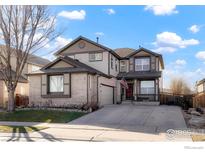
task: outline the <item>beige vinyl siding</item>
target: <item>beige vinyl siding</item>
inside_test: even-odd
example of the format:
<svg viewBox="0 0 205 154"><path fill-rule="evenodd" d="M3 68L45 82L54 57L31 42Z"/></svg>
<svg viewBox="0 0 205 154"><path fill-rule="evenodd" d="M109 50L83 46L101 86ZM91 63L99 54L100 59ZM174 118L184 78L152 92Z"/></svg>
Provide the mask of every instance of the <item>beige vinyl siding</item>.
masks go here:
<svg viewBox="0 0 205 154"><path fill-rule="evenodd" d="M60 55L64 55L64 56L66 55L79 53L86 52L101 51L105 50L95 45L93 45L93 44L83 40L80 40L68 48L64 50L64 51L60 53ZM79 45L81 44L84 43L85 45L85 47L84 48L80 48Z"/></svg>
<svg viewBox="0 0 205 154"><path fill-rule="evenodd" d="M120 60L120 72L129 72L129 60ZM122 70L121 63L124 62L125 62L125 67L123 69L125 70Z"/></svg>
<svg viewBox="0 0 205 154"><path fill-rule="evenodd" d="M150 70L152 71L156 71L156 57L151 55L150 57L150 61L151 65L150 63L151 67Z"/></svg>
<svg viewBox="0 0 205 154"><path fill-rule="evenodd" d="M52 66L50 67L53 68L62 68L69 67L73 67L73 66L63 61L60 61L58 62Z"/></svg>
<svg viewBox="0 0 205 154"><path fill-rule="evenodd" d="M110 75L115 76L117 76L119 72L119 61L115 56L110 53L109 52L110 56L109 55L110 59L110 67L109 65L110 69ZM113 69L111 66L111 58L113 58ZM116 68L116 64L117 66L117 71Z"/></svg>
<svg viewBox="0 0 205 154"><path fill-rule="evenodd" d="M129 60L129 71L134 71L134 58L132 56Z"/></svg>
<svg viewBox="0 0 205 154"><path fill-rule="evenodd" d="M77 59L81 62L88 65L89 66L94 68L106 74L108 74L108 55L109 53L105 51L101 53L103 54L103 60L101 61L89 61L89 53L87 53L75 54L75 59Z"/></svg>

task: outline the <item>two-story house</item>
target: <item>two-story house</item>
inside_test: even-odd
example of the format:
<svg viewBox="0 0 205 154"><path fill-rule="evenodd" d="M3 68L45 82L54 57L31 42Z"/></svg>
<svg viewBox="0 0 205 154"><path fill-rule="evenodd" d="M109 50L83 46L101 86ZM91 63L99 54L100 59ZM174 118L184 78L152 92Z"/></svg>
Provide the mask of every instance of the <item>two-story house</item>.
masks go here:
<svg viewBox="0 0 205 154"><path fill-rule="evenodd" d="M57 59L45 66L40 70L29 74L29 85L30 89L29 98L30 104L35 105L44 105L49 104L55 106L68 106L71 104L76 104L81 105L89 103L95 103L99 106L107 104L113 104L127 100L146 101L159 102L159 88L162 81L160 81L161 71L164 68L162 56L143 48L137 50L129 51L129 54L125 56L120 55L119 52L113 50L98 43L81 36L80 36L64 47L55 53L56 58ZM127 90L120 82L122 79L127 81L128 85L129 85Z"/></svg>
<svg viewBox="0 0 205 154"><path fill-rule="evenodd" d="M19 81L16 88L15 93L20 95L27 96L29 95L29 83L28 78L26 74L36 71L43 67L45 65L49 63L50 61L46 59L33 55L30 54L28 57L27 62L25 65L25 66L19 79ZM0 107L6 107L6 104L8 100L8 94L6 86L3 80L3 75L2 77L0 73ZM11 66L13 70L15 70L16 64L16 58L13 54L11 57ZM1 48L5 47L3 46L1 46L0 51L1 53ZM12 72L15 73L15 71Z"/></svg>
<svg viewBox="0 0 205 154"><path fill-rule="evenodd" d="M201 94L205 92L205 79L203 79L201 80L196 82L196 92L197 94Z"/></svg>
<svg viewBox="0 0 205 154"><path fill-rule="evenodd" d="M195 94L193 98L193 106L196 107L205 107L205 79L203 79L201 80L196 82L195 88L196 88Z"/></svg>

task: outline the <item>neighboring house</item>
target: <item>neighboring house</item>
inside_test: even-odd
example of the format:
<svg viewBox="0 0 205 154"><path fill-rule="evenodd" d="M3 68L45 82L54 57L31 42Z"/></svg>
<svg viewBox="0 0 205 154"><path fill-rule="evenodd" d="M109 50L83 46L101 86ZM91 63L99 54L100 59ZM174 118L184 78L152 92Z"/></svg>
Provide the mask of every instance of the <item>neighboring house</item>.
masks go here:
<svg viewBox="0 0 205 154"><path fill-rule="evenodd" d="M29 55L28 58L27 63L26 63L19 80L18 84L16 88L15 94L19 94L24 96L28 96L29 94L29 89L28 78L26 74L36 71L43 67L45 65L49 63L50 61L46 59L33 55ZM8 94L6 86L3 80L3 78L0 73L0 107L6 107L6 103L8 100ZM16 60L15 56L12 56L11 59L11 65L13 69L14 70L16 64ZM13 75L15 72L15 71L13 71Z"/></svg>
<svg viewBox="0 0 205 154"><path fill-rule="evenodd" d="M205 79L203 79L197 82L196 83L196 93L193 98L193 106L196 107L205 107Z"/></svg>
<svg viewBox="0 0 205 154"><path fill-rule="evenodd" d="M90 40L84 37L80 36L64 47L55 53L57 59L45 66L40 70L29 74L29 88L30 86L29 100L31 105L44 105L49 104L52 106L68 106L74 104L82 105L92 103L98 104L100 106L107 104L111 104L124 101L125 100L130 100L151 102L159 104L159 88L162 84L161 76L161 72L164 67L162 56L158 54L143 48L137 50L124 48L113 50L100 44ZM127 90L121 83L122 79L126 80L129 88Z"/></svg>
<svg viewBox="0 0 205 154"><path fill-rule="evenodd" d="M205 93L205 79L203 79L197 82L196 83L196 91L198 95L203 94L201 93Z"/></svg>

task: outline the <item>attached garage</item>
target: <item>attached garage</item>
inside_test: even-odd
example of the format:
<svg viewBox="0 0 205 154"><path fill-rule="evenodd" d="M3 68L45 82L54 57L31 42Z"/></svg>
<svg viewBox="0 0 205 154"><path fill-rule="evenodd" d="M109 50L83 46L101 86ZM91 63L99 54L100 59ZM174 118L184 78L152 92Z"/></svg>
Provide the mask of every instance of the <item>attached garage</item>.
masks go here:
<svg viewBox="0 0 205 154"><path fill-rule="evenodd" d="M101 84L100 89L100 103L101 107L102 105L113 104L114 100L114 88L112 86Z"/></svg>

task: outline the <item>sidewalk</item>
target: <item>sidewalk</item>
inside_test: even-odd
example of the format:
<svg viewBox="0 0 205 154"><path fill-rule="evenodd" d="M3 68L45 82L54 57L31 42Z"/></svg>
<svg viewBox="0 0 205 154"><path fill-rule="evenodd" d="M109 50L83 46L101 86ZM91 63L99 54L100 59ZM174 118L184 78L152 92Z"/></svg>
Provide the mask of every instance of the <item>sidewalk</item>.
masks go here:
<svg viewBox="0 0 205 154"><path fill-rule="evenodd" d="M113 125L110 127L102 127L86 125L82 125L60 124L40 123L32 122L0 122L0 125L8 125L13 126L11 125L20 126L39 126L50 127L47 129L36 132L28 133L0 133L0 141L29 141L42 142L47 141L45 142L52 141L62 142L69 141L192 141L189 136L175 136L177 137L171 139L167 137L166 133L147 133L132 131L128 131L116 128L115 129ZM146 130L148 128L137 128Z"/></svg>

